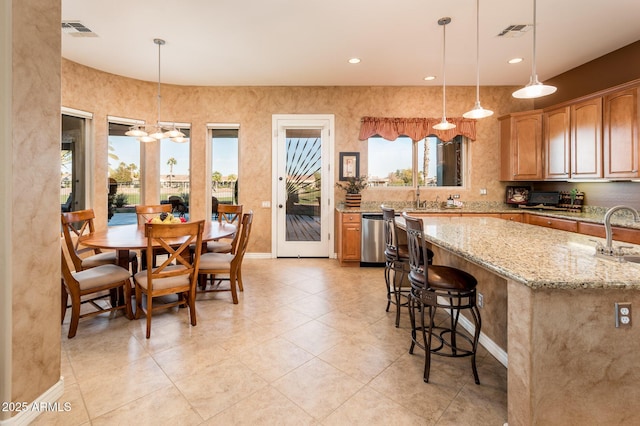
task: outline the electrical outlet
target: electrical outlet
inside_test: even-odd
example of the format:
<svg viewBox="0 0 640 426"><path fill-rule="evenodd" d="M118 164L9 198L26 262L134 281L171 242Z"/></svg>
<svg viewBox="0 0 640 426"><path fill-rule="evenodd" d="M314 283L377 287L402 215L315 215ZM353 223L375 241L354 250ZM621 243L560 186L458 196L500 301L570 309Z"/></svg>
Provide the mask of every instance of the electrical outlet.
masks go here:
<svg viewBox="0 0 640 426"><path fill-rule="evenodd" d="M615 328L624 327L630 327L632 324L632 316L631 303L629 302L619 303L615 303Z"/></svg>
<svg viewBox="0 0 640 426"><path fill-rule="evenodd" d="M483 295L482 293L478 293L477 296L477 303L479 308L483 308L484 306L484 300Z"/></svg>
<svg viewBox="0 0 640 426"><path fill-rule="evenodd" d="M480 191L480 195L487 195L487 189L485 188L481 188Z"/></svg>
<svg viewBox="0 0 640 426"><path fill-rule="evenodd" d="M460 198L460 194L453 194L452 198L454 199L458 199Z"/></svg>

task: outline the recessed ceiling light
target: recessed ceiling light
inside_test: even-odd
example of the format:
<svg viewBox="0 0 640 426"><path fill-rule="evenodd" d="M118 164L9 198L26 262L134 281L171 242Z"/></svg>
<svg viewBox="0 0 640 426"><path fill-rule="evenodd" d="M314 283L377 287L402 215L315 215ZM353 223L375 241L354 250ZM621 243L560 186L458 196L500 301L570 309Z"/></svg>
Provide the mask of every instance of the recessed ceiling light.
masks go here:
<svg viewBox="0 0 640 426"><path fill-rule="evenodd" d="M431 81L436 79L436 77L432 75L424 77L424 80L427 81Z"/></svg>
<svg viewBox="0 0 640 426"><path fill-rule="evenodd" d="M508 60L509 65L510 64L515 64L519 63L523 61L523 58L519 57L518 57Z"/></svg>
<svg viewBox="0 0 640 426"><path fill-rule="evenodd" d="M347 61L351 64L357 64L361 62L361 59L359 58L355 58L355 57L350 59Z"/></svg>

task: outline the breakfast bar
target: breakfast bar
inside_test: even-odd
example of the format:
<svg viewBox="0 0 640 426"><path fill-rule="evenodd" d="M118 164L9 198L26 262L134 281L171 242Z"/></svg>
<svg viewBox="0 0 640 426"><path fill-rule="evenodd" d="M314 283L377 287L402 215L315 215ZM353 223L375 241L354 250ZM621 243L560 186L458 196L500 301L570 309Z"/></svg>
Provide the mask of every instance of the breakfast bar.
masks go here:
<svg viewBox="0 0 640 426"><path fill-rule="evenodd" d="M483 324L481 343L508 367L508 425L557 424L624 424L637 417L637 402L640 398L640 327L632 323L615 327L615 304L624 302L640 307L640 264L594 257L596 241L605 242L600 238L488 217L437 217L423 214L424 237L435 253L434 264L444 264L466 270L478 278L478 292L483 294L482 320ZM614 245L626 245L628 253L640 253L640 246L614 241ZM404 227L403 218L397 218L400 225Z"/></svg>

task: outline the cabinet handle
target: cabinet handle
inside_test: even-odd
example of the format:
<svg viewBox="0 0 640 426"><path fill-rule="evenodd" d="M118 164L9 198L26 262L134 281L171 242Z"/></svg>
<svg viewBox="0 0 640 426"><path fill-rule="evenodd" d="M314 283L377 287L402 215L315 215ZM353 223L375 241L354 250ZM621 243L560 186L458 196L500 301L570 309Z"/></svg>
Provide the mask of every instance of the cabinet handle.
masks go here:
<svg viewBox="0 0 640 426"><path fill-rule="evenodd" d="M637 173L639 171L637 170L632 170L633 173Z"/></svg>
<svg viewBox="0 0 640 426"><path fill-rule="evenodd" d="M547 221L547 224L550 225L553 223L551 221Z"/></svg>

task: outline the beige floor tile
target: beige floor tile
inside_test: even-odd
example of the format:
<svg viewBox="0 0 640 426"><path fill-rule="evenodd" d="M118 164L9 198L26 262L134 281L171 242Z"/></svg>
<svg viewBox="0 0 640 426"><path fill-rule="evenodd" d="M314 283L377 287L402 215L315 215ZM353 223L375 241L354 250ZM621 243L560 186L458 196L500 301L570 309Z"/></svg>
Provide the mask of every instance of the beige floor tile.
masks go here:
<svg viewBox="0 0 640 426"><path fill-rule="evenodd" d="M163 386L167 386L171 383L168 378L151 357L147 357L130 363L116 364L103 363L95 365L94 368L103 370L102 374L85 379L79 378L78 382L89 414L92 419L120 407L146 395ZM117 361L113 358L112 362Z"/></svg>
<svg viewBox="0 0 640 426"><path fill-rule="evenodd" d="M178 425L184 426L201 424L203 420L191 407L189 403L184 397L173 385L169 385L102 415L92 420L92 426L126 425L128 424L145 425L165 425L169 426Z"/></svg>
<svg viewBox="0 0 640 426"><path fill-rule="evenodd" d="M323 352L339 344L340 342L349 338L350 334L337 330L321 322L313 320L306 323L298 327L283 334L282 337L303 348L314 355L319 355Z"/></svg>
<svg viewBox="0 0 640 426"><path fill-rule="evenodd" d="M469 359L433 358L430 384L423 383L424 352L416 347L414 356L409 354L410 330L408 311L403 307L399 329L395 327L395 311L386 312L386 291L382 268L344 268L334 259L245 259L244 272L245 292L240 293L238 305L231 304L230 293L200 294L196 303L198 325L191 327L187 310L175 308L154 313L151 339L145 339L145 320L131 321L120 315L102 315L81 320L76 338L67 339L68 317L62 329L61 374L65 376L65 395L60 399L72 403L72 411L68 413L44 413L35 424L129 424L134 418L137 424L298 424L302 425L385 424L502 425L506 420L506 394L507 370L482 347L478 352L479 386L474 384ZM438 321L447 320L445 313L438 313Z"/></svg>
<svg viewBox="0 0 640 426"><path fill-rule="evenodd" d="M266 387L268 383L241 362L232 358L224 360L213 366L203 369L196 374L182 377L174 381L175 385L186 398L201 417L206 420Z"/></svg>
<svg viewBox="0 0 640 426"><path fill-rule="evenodd" d="M36 426L43 425L49 426L62 425L67 426L82 425L89 422L89 415L85 406L80 388L77 384L69 384L65 383L65 387L63 395L58 401L57 411L46 411L39 415L31 424Z"/></svg>
<svg viewBox="0 0 640 426"><path fill-rule="evenodd" d="M313 358L312 354L287 340L280 338L274 338L248 351L237 355L236 358L241 361L248 367L268 382L272 382L288 373Z"/></svg>
<svg viewBox="0 0 640 426"><path fill-rule="evenodd" d="M319 424L316 420L271 386L269 386L241 401L211 418L203 424L208 426L219 425L223 426L232 425L257 425L302 426L307 425L311 426Z"/></svg>
<svg viewBox="0 0 640 426"><path fill-rule="evenodd" d="M334 367L321 360L315 358L272 384L274 387L316 419L321 420L341 405L362 388L362 384Z"/></svg>
<svg viewBox="0 0 640 426"><path fill-rule="evenodd" d="M412 413L402 406L385 396L367 387L365 387L352 397L321 422L324 426L359 425L367 426L371 425L400 426L418 425L423 426L426 424L423 418Z"/></svg>

